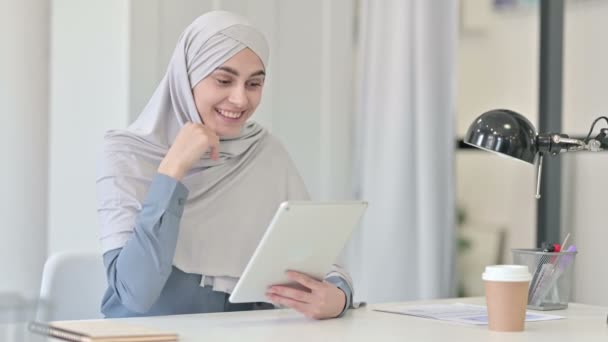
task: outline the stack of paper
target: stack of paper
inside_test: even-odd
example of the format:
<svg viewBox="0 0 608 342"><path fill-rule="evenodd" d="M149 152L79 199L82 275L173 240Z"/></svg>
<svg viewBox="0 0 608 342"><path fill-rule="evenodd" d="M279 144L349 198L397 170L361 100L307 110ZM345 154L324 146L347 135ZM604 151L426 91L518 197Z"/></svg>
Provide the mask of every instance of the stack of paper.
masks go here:
<svg viewBox="0 0 608 342"><path fill-rule="evenodd" d="M384 307L378 307L373 310L377 311L400 314L442 320L474 325L487 325L488 321L487 306L458 303L454 304L437 304L417 305L413 306L404 304ZM526 312L526 322L540 321L561 319L565 317L560 316L537 313Z"/></svg>

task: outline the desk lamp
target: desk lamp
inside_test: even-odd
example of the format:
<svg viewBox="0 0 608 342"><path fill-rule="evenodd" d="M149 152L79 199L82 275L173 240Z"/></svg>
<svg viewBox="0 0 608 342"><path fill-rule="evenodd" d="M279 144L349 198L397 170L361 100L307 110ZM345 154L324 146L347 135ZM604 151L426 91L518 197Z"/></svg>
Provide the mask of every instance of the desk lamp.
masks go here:
<svg viewBox="0 0 608 342"><path fill-rule="evenodd" d="M537 163L537 175L536 198L540 199L540 181L543 156L547 154L554 156L562 152L579 151L589 151L596 152L608 149L608 128L602 128L597 136L591 140L590 138L596 123L603 118L608 124L608 118L604 116L598 117L592 124L590 131L584 140L574 139L565 134L559 133L537 133L533 125L522 115L513 111L504 109L494 109L481 114L470 126L464 138L465 143L487 151L510 157L533 165Z"/></svg>

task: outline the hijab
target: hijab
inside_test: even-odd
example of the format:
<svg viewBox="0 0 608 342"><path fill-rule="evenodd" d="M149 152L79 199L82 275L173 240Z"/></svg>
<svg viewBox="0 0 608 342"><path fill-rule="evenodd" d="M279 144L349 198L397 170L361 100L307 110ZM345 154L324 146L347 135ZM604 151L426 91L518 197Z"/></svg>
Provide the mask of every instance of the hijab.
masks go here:
<svg viewBox="0 0 608 342"><path fill-rule="evenodd" d="M259 124L250 121L245 124L237 137L220 138L220 160L211 160L209 153L204 154L181 181L190 192L181 218L173 265L186 273L202 274L201 286L212 285L215 290L231 292L281 202L287 200L305 200L309 198L303 182L283 146ZM150 100L134 123L125 129L108 131L104 138L97 179L98 215L101 227L101 241L103 252L123 247L132 235L137 216L141 210L151 183L161 162L183 125L188 122L202 123L194 101L192 90L197 83L243 49L249 48L258 56L266 69L268 61L268 45L263 35L242 17L229 12L213 11L200 16L183 32L174 51L166 73ZM160 198L156 201L169 201L169 198Z"/></svg>

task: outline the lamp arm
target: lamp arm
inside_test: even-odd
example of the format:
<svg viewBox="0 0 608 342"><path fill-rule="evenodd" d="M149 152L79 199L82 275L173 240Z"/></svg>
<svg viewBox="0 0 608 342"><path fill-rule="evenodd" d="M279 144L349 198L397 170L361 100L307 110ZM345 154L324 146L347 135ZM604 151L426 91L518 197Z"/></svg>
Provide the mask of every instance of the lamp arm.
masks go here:
<svg viewBox="0 0 608 342"><path fill-rule="evenodd" d="M536 200L541 198L540 190L543 158L544 154L556 155L563 152L589 151L594 152L608 150L608 129L602 129L600 133L596 138L592 139L581 140L572 138L565 134L549 133L537 135L536 141L539 153L539 157L537 161L537 171Z"/></svg>
<svg viewBox="0 0 608 342"><path fill-rule="evenodd" d="M602 129L602 132L597 137L586 142L582 140L571 138L565 134L550 133L544 134L539 134L537 138L537 144L539 152L555 155L565 152L587 151L596 152L603 151L608 149L608 137L605 136L608 134L608 129Z"/></svg>
<svg viewBox="0 0 608 342"><path fill-rule="evenodd" d="M562 150L562 152L567 151L567 152L576 151L589 150L588 146L584 142L580 140L561 136L557 134L552 137L554 139L554 143L560 146Z"/></svg>

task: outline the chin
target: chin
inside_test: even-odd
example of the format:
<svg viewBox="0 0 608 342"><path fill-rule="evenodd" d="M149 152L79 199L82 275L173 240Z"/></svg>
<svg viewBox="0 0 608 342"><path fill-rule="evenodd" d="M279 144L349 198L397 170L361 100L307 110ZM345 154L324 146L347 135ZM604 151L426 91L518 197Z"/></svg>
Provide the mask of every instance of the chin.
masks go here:
<svg viewBox="0 0 608 342"><path fill-rule="evenodd" d="M231 138L240 135L243 125L240 126L236 128L234 127L220 127L220 128L216 130L216 134L220 137L227 138Z"/></svg>

